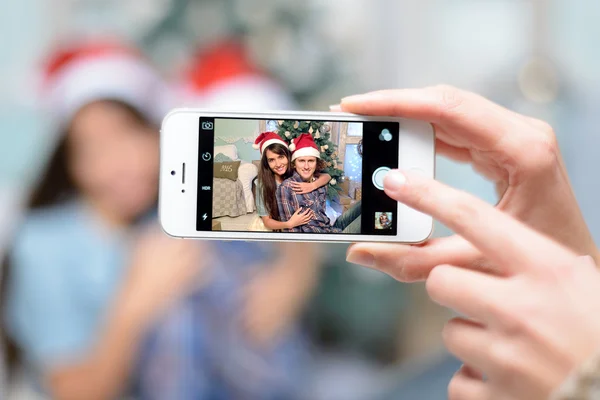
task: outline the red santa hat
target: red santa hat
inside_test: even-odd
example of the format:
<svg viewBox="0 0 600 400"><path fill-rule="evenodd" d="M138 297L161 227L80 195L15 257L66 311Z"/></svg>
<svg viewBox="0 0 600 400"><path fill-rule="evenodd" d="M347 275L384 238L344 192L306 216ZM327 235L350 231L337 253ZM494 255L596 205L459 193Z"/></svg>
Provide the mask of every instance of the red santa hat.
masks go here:
<svg viewBox="0 0 600 400"><path fill-rule="evenodd" d="M287 144L277 133L273 132L262 132L256 139L254 145L253 143L253 148L260 149L261 155L264 154L265 149L272 144L278 143L288 148Z"/></svg>
<svg viewBox="0 0 600 400"><path fill-rule="evenodd" d="M320 152L312 136L308 133L304 133L293 139L291 144L289 147L292 152L292 161L300 157L310 156L320 158Z"/></svg>
<svg viewBox="0 0 600 400"><path fill-rule="evenodd" d="M289 109L295 109L295 104L291 97L285 90L266 74L254 65L241 43L234 40L224 40L213 45L198 54L180 87L181 98L183 102L182 106L186 106L237 111L263 111Z"/></svg>
<svg viewBox="0 0 600 400"><path fill-rule="evenodd" d="M68 123L83 106L95 101L109 99L120 100L132 106L158 125L172 104L169 88L137 51L119 43L108 40L80 43L62 48L53 54L47 62L44 79L44 103L52 114L62 123Z"/></svg>

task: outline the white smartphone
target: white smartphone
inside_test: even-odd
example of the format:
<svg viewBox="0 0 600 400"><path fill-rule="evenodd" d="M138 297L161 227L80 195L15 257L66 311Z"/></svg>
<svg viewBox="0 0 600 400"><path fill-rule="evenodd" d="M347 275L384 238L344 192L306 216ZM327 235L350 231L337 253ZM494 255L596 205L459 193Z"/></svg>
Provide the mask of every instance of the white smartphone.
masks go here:
<svg viewBox="0 0 600 400"><path fill-rule="evenodd" d="M435 163L435 140L433 126L425 122L388 117L367 117L343 113L317 112L271 112L267 113L225 112L185 109L175 109L167 115L162 123L159 206L160 222L165 232L173 237L206 239L339 242L361 242L365 241L419 243L429 239L433 229L432 218L395 201L383 192L383 177L392 169L415 170L434 179Z"/></svg>

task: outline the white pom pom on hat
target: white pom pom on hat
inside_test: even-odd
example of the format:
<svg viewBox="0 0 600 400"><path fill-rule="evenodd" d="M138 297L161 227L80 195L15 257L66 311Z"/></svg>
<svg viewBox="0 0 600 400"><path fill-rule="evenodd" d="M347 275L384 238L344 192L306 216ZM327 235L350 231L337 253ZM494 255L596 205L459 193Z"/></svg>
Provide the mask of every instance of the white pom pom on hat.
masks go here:
<svg viewBox="0 0 600 400"><path fill-rule="evenodd" d="M189 106L214 109L220 109L240 111L262 111L287 109L291 110L298 107L289 92L267 73L259 68L250 56L244 43L234 37L222 39L200 50L193 59L188 69L177 86L180 97L180 106Z"/></svg>
<svg viewBox="0 0 600 400"><path fill-rule="evenodd" d="M45 107L61 124L67 124L82 107L95 101L112 99L122 101L135 108L153 122L159 124L173 104L171 90L158 74L137 50L117 41L109 40L92 40L63 46L51 54L46 64L43 90Z"/></svg>
<svg viewBox="0 0 600 400"><path fill-rule="evenodd" d="M292 145L294 146L292 157L292 161L298 158L307 156L312 157L321 158L320 152L313 138L310 134L304 133L295 138Z"/></svg>
<svg viewBox="0 0 600 400"><path fill-rule="evenodd" d="M261 155L262 155L267 147L271 145L276 143L288 147L287 143L275 132L262 132L256 139L254 145L253 143L253 148L260 149Z"/></svg>

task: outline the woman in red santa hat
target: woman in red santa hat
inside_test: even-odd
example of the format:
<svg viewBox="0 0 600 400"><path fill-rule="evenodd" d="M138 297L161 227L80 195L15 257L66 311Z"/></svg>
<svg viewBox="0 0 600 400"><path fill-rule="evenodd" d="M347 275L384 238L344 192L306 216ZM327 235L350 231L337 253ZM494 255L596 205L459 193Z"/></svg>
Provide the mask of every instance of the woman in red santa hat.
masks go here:
<svg viewBox="0 0 600 400"><path fill-rule="evenodd" d="M35 391L62 399L102 399L115 398L125 394L138 356L140 342L168 305L184 295L202 269L204 261L199 256L199 245L167 238L155 224L159 156L158 126L166 110L168 93L162 80L137 52L118 43L107 41L80 44L63 48L48 61L44 97L57 124L58 143L29 201L26 214L15 237L5 265L8 272L2 318L8 335L21 354L21 359Z"/></svg>

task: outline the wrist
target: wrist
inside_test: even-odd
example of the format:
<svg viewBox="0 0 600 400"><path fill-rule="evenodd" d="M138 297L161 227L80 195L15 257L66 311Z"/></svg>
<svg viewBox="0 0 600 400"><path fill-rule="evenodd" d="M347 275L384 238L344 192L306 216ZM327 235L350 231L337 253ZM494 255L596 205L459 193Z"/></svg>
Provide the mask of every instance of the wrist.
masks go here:
<svg viewBox="0 0 600 400"><path fill-rule="evenodd" d="M600 393L600 362L600 353L595 353L581 364L571 371L564 381L554 390L550 397L551 400L572 400L584 398L595 399Z"/></svg>

